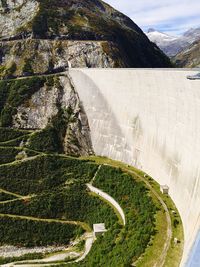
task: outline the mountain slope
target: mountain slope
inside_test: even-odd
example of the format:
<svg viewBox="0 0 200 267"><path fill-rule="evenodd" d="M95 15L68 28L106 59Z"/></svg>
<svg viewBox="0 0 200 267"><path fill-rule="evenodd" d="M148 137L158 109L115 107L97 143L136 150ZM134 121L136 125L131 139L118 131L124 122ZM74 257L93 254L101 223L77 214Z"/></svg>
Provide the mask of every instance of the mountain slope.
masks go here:
<svg viewBox="0 0 200 267"><path fill-rule="evenodd" d="M42 1L30 0L17 0L14 5L11 0L1 0L2 4L0 22L0 34L1 40L17 40L25 38L53 40L55 39L77 41L90 41L94 43L98 41L98 45L105 55L111 58L115 63L107 66L112 67L170 67L171 65L169 60L158 48L155 44L151 43L145 35L137 25L127 17L103 2L99 0L86 0L82 1L74 0L46 0ZM86 51L86 55L90 55L90 51ZM76 50L80 50L79 43ZM99 67L98 64L92 67ZM102 45L102 40L105 43ZM106 65L101 67L106 67Z"/></svg>
<svg viewBox="0 0 200 267"><path fill-rule="evenodd" d="M153 42L157 44L160 49L167 55L170 57L174 56L175 55L183 49L189 45L187 38L182 38L175 36L171 36L167 34L157 31L153 29L150 29L147 34L148 38Z"/></svg>
<svg viewBox="0 0 200 267"><path fill-rule="evenodd" d="M195 42L186 49L177 54L173 60L178 67L183 67L187 68L200 67L200 40Z"/></svg>
<svg viewBox="0 0 200 267"><path fill-rule="evenodd" d="M200 39L200 28L193 29L193 28L187 31L181 36L173 36L157 31L153 29L149 29L147 35L150 40L158 45L159 48L170 57L172 57L184 50L188 48L192 43Z"/></svg>

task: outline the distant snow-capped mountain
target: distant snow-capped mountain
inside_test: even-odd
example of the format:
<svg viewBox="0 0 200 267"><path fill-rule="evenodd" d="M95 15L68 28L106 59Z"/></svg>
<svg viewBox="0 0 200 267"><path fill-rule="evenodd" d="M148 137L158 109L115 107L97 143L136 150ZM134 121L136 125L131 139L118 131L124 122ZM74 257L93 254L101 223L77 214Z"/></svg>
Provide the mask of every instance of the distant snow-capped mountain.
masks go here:
<svg viewBox="0 0 200 267"><path fill-rule="evenodd" d="M183 37L187 38L188 40L189 38L189 42L192 43L200 39L200 27L196 28L192 28L187 31L183 34Z"/></svg>
<svg viewBox="0 0 200 267"><path fill-rule="evenodd" d="M162 45L164 43L168 43L176 40L178 38L174 36L171 36L162 32L157 31L154 29L150 28L148 31L147 35L152 42L156 42L158 46L159 45Z"/></svg>
<svg viewBox="0 0 200 267"><path fill-rule="evenodd" d="M148 38L153 42L157 44L160 49L169 56L173 57L189 46L194 42L200 39L200 26L199 28L193 29L193 28L187 31L181 36L172 36L162 32L157 31L153 29L149 29L147 33Z"/></svg>

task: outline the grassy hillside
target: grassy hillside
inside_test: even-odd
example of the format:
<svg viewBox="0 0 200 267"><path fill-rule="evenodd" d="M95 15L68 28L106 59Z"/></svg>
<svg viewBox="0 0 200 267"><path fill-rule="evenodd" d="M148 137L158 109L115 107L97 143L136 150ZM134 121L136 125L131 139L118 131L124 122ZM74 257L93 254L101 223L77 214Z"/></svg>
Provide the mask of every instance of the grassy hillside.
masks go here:
<svg viewBox="0 0 200 267"><path fill-rule="evenodd" d="M26 148L6 147L7 157L11 163L0 162L0 186L1 190L0 197L0 218L2 230L1 231L1 245L6 244L31 247L46 245L63 245L68 244L70 240L74 239L84 233L84 231L90 231L94 223L99 223L104 222L108 230L104 236L96 240L88 257L81 263L77 266L92 266L98 262L103 266L114 266L118 263L122 266L126 266L137 259L144 251L150 240L151 236L155 234L155 216L157 209L148 192L143 184L139 183L119 169L103 166L98 170L99 165L90 160L83 160L56 154L48 154L39 152L32 155L33 151ZM107 192L117 200L124 210L127 222L124 228L118 218L116 211L100 198L90 193L86 187L86 183L90 182L97 171L97 174L94 185ZM8 138L2 138L2 141L10 142L12 138L18 138L25 132L8 129ZM26 149L27 158L24 158L15 160L15 151ZM2 137L5 133L5 129L2 127ZM8 259L1 259L1 262L8 262ZM0 144L0 149L4 152L4 148ZM38 255L38 259L42 256Z"/></svg>

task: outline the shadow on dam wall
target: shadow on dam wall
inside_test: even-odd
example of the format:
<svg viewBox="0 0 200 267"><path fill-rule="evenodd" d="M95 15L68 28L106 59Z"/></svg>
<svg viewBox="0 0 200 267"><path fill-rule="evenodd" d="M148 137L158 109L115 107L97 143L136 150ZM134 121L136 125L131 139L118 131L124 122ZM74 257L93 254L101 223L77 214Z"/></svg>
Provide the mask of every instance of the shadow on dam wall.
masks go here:
<svg viewBox="0 0 200 267"><path fill-rule="evenodd" d="M176 205L180 213L183 222L185 243L183 257L181 265L189 264L188 257L192 255L192 247L195 249L194 243L197 238L200 225L200 112L200 81L191 81L186 78L187 75L194 73L194 71L174 69L82 69L70 69L69 72L83 105L87 115L91 131L91 137L95 153L99 155L105 156L131 164L151 175L159 184L167 184L170 189L170 194Z"/></svg>

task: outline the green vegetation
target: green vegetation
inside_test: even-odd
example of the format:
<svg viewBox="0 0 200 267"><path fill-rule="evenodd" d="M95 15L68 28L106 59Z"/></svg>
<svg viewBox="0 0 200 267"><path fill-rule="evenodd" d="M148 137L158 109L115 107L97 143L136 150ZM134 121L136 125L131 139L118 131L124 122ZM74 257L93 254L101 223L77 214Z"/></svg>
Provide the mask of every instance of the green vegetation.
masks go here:
<svg viewBox="0 0 200 267"><path fill-rule="evenodd" d="M98 166L87 160L86 161L54 155L38 155L34 159L0 166L0 187L7 191L1 191L0 198L2 201L0 205L1 220L1 244L7 244L31 246L51 245L49 244L58 245L67 244L71 238L78 236L83 233L83 229L78 226L67 224L67 221L82 221L89 224L91 228L93 223L97 223L103 220L108 228L118 220L113 210L106 204L102 203L102 201L88 194L85 183L89 182L95 174ZM16 201L11 200L15 197L8 192L12 192L16 194ZM27 154L37 152L25 149ZM17 148L4 148L10 150ZM27 196L25 199L19 196ZM11 138L16 136L11 134ZM82 226L85 230L87 226Z"/></svg>
<svg viewBox="0 0 200 267"><path fill-rule="evenodd" d="M68 244L71 238L81 233L80 228L74 225L50 222L44 222L18 219L5 217L0 217L0 246L5 244L10 245L17 245L22 244L27 247L41 246L61 244Z"/></svg>
<svg viewBox="0 0 200 267"><path fill-rule="evenodd" d="M6 128L4 128L0 127L0 143L3 142L9 141L25 135L25 134L29 134L30 132L31 131L21 130Z"/></svg>
<svg viewBox="0 0 200 267"><path fill-rule="evenodd" d="M126 225L120 232L119 225L113 225L112 231L108 232L102 237L98 239L94 245L90 254L81 266L94 266L98 264L100 266L128 266L138 258L144 251L151 238L151 236L155 234L154 227L155 219L154 217L156 210L155 206L147 193L147 190L142 183L136 182L131 175L125 173L118 169L108 166L103 166L98 173L94 182L94 186L98 187L112 196L119 202L125 213L126 219Z"/></svg>
<svg viewBox="0 0 200 267"><path fill-rule="evenodd" d="M0 106L0 115L1 113L0 122L1 126L6 127L11 126L12 122L12 117L16 112L17 107L29 99L31 96L33 94L43 86L47 78L43 77L34 77L27 79L15 80L7 82L8 81L0 81L0 95L1 99Z"/></svg>
<svg viewBox="0 0 200 267"><path fill-rule="evenodd" d="M9 79L14 77L14 73L16 72L17 68L17 66L15 62L13 62L8 66L0 66L0 78L2 78Z"/></svg>
<svg viewBox="0 0 200 267"><path fill-rule="evenodd" d="M139 266L152 266L145 263L155 264L155 260L160 256L159 249L155 251L156 246L162 247L165 240L167 228L162 207L156 198L142 182L140 178L144 174L136 173L129 173L129 169L126 165L103 158L97 158L93 157L80 159L53 154L47 154L25 148L1 147L0 152L7 151L13 161L16 150L23 151L29 156L36 156L30 160L12 162L5 165L0 165L0 187L6 191L0 191L0 218L1 244L8 244L32 246L68 244L70 240L83 233L83 229L90 231L94 223L105 222L108 231L102 236L97 238L89 254L84 261L77 263L72 262L65 265L67 261L60 262L60 266L116 266L125 267L135 263ZM126 222L125 228L122 226L114 209L101 199L88 191L86 184L92 180L96 172L94 186L110 194L121 206L125 212ZM5 144L25 136L34 137L31 132L9 130L6 139L6 131L3 127L2 138ZM167 260L167 266L175 266L179 259L181 252L179 244L175 246L172 241ZM181 239L180 231L181 227L181 222L178 214L171 214L174 228L174 236ZM172 260L172 251L177 253L176 261ZM113 164L113 166L104 165L97 171L99 165L104 163ZM167 197L168 204L171 210L175 208ZM82 242L79 248L84 248ZM72 225L76 221L79 225Z"/></svg>
<svg viewBox="0 0 200 267"><path fill-rule="evenodd" d="M65 143L64 139L66 135L67 129L70 128L70 123L74 123L79 120L78 119L76 112L73 112L73 110L70 106L66 109L61 108L58 104L58 113L51 120L45 129L41 130L30 136L28 147L29 148L37 151L50 153L54 152L59 153L64 153L64 149L63 144ZM80 147L79 141L77 140L76 136L74 136L69 130L68 135L68 139L70 139L70 143L74 145L78 148ZM79 154L79 148L77 152L75 151L71 152L71 155L76 156L80 155Z"/></svg>
<svg viewBox="0 0 200 267"><path fill-rule="evenodd" d="M7 147L18 147L25 146L25 145L30 137L30 134L27 134L22 136L9 141L1 142L0 141L0 146Z"/></svg>
<svg viewBox="0 0 200 267"><path fill-rule="evenodd" d="M22 70L25 75L32 75L34 72L34 70L33 70L31 62L32 62L31 59L25 59L25 63Z"/></svg>
<svg viewBox="0 0 200 267"><path fill-rule="evenodd" d="M7 147L0 147L0 164L3 164L8 163L14 161L15 161L15 159L18 154L21 150L19 148Z"/></svg>
<svg viewBox="0 0 200 267"><path fill-rule="evenodd" d="M88 182L92 177L93 174L96 169L96 165L82 161L73 159L68 159L57 156L56 155L48 156L41 155L30 161L25 161L10 165L4 165L0 166L0 188L4 188L6 190L24 195L31 193L37 192L41 192L51 190L57 186L63 187L67 181L73 181L80 180L84 183ZM23 188L21 185L23 182Z"/></svg>
<svg viewBox="0 0 200 267"><path fill-rule="evenodd" d="M175 205L172 201L170 197L165 195L163 198L169 209L171 219L172 223L172 237L170 247L167 254L165 265L167 267L172 267L170 266L179 267L180 265L182 255L184 243L184 236L183 227L180 215ZM177 239L177 243L174 242L175 237ZM152 183L155 183L156 186L156 183L152 179Z"/></svg>
<svg viewBox="0 0 200 267"><path fill-rule="evenodd" d="M104 164L112 166L116 168L120 167L123 171L128 173L132 175L137 181L144 182L150 189L149 193L152 199L156 205L158 209L156 213L155 220L156 221L155 234L151 239L146 249L144 254L136 261L132 264L141 267L151 267L159 263L157 262L161 256L161 252L165 245L168 228L166 219L166 215L160 202L153 192L154 191L163 199L169 209L171 220L173 223L174 218L178 218L179 223L175 229L172 222L172 237L170 247L168 251L167 256L165 260L165 266L169 267L173 266L178 267L180 263L182 257L184 241L183 228L181 220L179 213L170 197L167 195L163 195L160 191L160 187L158 183L153 180L153 179L143 172L133 167L118 161L115 161L105 157L98 157L94 156L89 158L97 164ZM174 244L174 238L177 238L179 240L178 244ZM81 157L85 160L89 157ZM145 174L146 178L143 178Z"/></svg>
<svg viewBox="0 0 200 267"><path fill-rule="evenodd" d="M54 34L59 34L59 30L64 21L70 20L73 16L75 12L73 11L75 10L70 10L66 9L61 12L60 11L56 6L57 5L57 1L52 1L47 0L43 1L39 1L40 3L40 9L36 16L35 17L32 22L32 28L33 32L36 37L44 38L48 36L50 27Z"/></svg>
<svg viewBox="0 0 200 267"><path fill-rule="evenodd" d="M3 193L0 189L0 202L10 200L15 199L15 196L7 194L4 192Z"/></svg>
<svg viewBox="0 0 200 267"><path fill-rule="evenodd" d="M0 256L0 265L5 264L12 262L18 261L31 260L38 259L42 259L44 258L44 254L42 253L32 253L30 254L26 254L22 256L18 257L11 257L1 258Z"/></svg>
<svg viewBox="0 0 200 267"><path fill-rule="evenodd" d="M68 122L70 120L70 116L69 112L65 112L63 109L59 108L59 112L58 113L51 121L43 131L37 132L33 135L31 137L29 141L29 148L39 151L44 152L57 152L62 153L63 151L63 145L64 137L65 135Z"/></svg>

